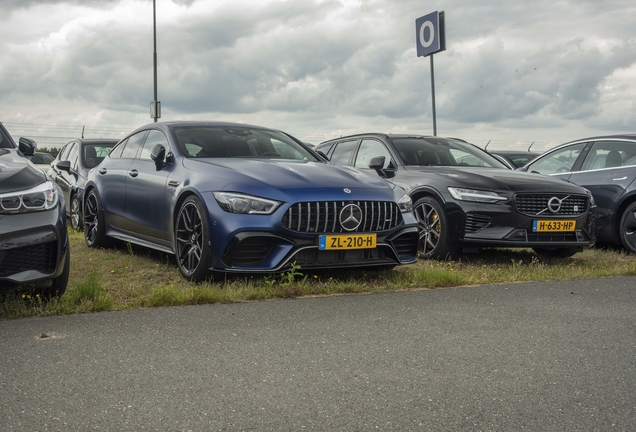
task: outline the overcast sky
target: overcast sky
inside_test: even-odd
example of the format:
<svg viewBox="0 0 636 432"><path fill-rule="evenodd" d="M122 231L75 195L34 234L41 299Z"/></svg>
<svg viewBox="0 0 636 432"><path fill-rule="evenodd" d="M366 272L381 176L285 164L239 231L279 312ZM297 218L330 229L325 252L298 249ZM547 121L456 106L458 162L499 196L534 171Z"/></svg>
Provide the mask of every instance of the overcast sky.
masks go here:
<svg viewBox="0 0 636 432"><path fill-rule="evenodd" d="M525 147L534 140L539 151L565 141L599 134L636 132L636 0L533 0L444 0L433 2L418 0L157 0L158 99L162 102L162 120L229 120L278 128L314 144L336 136L364 132L432 133L430 60L416 55L415 19L434 11L445 11L447 50L434 55L438 135L459 137L483 146L492 139L490 148ZM30 125L83 126L129 130L150 122L149 105L153 97L153 25L151 0L0 0L0 120L10 129Z"/></svg>

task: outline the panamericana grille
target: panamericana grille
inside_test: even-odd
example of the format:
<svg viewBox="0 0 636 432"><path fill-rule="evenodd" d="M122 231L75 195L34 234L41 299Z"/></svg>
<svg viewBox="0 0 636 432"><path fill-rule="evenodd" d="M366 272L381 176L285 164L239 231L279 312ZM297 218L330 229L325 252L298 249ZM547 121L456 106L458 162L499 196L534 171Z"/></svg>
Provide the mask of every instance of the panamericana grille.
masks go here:
<svg viewBox="0 0 636 432"><path fill-rule="evenodd" d="M332 201L330 202L305 202L292 205L282 219L282 225L293 231L317 233L370 232L393 229L401 223L402 219L401 213L396 203L390 202L366 201ZM357 204L362 211L362 220L358 228L352 231L347 231L342 228L339 222L339 214L347 204Z"/></svg>
<svg viewBox="0 0 636 432"><path fill-rule="evenodd" d="M541 216L576 216L586 214L588 203L588 199L587 195L571 195L559 193L554 194L546 193L541 194L520 194L516 195L516 209L518 213L530 216L536 216L540 213ZM554 213L547 209L549 201L555 197L562 201L558 212Z"/></svg>
<svg viewBox="0 0 636 432"><path fill-rule="evenodd" d="M28 270L36 270L48 273L55 270L56 246L57 242L47 242L8 250L0 253L0 278Z"/></svg>

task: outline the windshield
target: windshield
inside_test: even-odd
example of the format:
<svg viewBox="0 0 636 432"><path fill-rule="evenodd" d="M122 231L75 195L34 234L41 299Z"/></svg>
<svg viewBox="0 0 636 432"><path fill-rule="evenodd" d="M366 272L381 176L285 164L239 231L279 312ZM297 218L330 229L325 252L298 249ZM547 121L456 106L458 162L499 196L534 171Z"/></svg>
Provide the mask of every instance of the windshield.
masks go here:
<svg viewBox="0 0 636 432"><path fill-rule="evenodd" d="M14 147L8 136L6 135L4 130L3 127L0 127L0 148L14 148Z"/></svg>
<svg viewBox="0 0 636 432"><path fill-rule="evenodd" d="M280 159L306 161L319 161L316 157L301 145L288 136L280 132L272 130L215 126L193 126L189 127L174 127L174 133L181 151L186 158L245 158Z"/></svg>
<svg viewBox="0 0 636 432"><path fill-rule="evenodd" d="M507 169L505 165L486 152L471 144L458 140L445 138L431 137L410 137L406 138L392 138L396 149L403 159L405 165L428 166L458 166L479 167L498 168Z"/></svg>

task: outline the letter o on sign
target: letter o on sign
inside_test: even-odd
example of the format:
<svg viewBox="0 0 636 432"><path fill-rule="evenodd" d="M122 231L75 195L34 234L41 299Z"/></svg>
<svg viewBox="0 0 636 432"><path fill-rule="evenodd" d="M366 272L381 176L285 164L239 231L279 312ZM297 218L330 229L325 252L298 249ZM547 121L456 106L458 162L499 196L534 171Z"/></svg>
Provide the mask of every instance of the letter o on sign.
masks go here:
<svg viewBox="0 0 636 432"><path fill-rule="evenodd" d="M437 52L445 50L445 36L444 11L430 13L415 20L415 35L417 56L427 56Z"/></svg>
<svg viewBox="0 0 636 432"><path fill-rule="evenodd" d="M420 26L419 35L419 40L422 47L427 48L433 43L435 35L434 26L431 21L426 21ZM427 41L425 38L425 29L429 28L429 38Z"/></svg>

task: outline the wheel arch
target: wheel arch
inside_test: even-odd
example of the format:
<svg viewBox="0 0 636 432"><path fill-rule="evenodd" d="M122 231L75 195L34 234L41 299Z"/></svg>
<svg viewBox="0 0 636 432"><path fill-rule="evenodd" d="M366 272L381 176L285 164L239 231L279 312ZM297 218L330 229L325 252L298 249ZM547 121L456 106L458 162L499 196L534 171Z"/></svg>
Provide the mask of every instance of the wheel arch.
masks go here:
<svg viewBox="0 0 636 432"><path fill-rule="evenodd" d="M438 191L432 188L428 187L423 187L412 190L409 194L414 204L421 198L429 196L434 198L440 202L440 204L445 205L445 200Z"/></svg>
<svg viewBox="0 0 636 432"><path fill-rule="evenodd" d="M616 241L621 245L620 225L621 219L623 214L627 207L636 201L636 189L622 199L611 219L612 225L611 229Z"/></svg>
<svg viewBox="0 0 636 432"><path fill-rule="evenodd" d="M174 246L176 252L175 235L175 222L179 211L184 202L190 197L193 196L197 197L201 202L207 218L209 219L209 213L205 201L198 191L195 189L188 188L181 191L181 192L177 197L173 207L171 211L170 230L169 237Z"/></svg>

